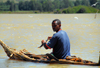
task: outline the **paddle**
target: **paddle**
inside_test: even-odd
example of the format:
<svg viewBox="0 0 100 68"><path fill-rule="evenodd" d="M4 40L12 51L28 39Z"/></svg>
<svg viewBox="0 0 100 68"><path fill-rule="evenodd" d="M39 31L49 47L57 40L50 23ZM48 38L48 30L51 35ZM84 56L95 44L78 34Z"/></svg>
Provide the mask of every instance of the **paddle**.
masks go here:
<svg viewBox="0 0 100 68"><path fill-rule="evenodd" d="M37 48L41 48L43 45L42 43L42 45ZM47 38L46 43L48 40Z"/></svg>

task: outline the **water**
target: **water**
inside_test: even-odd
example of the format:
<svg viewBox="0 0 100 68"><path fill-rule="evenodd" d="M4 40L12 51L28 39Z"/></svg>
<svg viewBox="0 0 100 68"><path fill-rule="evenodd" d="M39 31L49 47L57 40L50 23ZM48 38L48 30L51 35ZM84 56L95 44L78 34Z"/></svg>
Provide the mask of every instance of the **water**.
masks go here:
<svg viewBox="0 0 100 68"><path fill-rule="evenodd" d="M96 20L95 18L94 20L95 14L0 14L0 39L6 43L6 44L12 48L14 48L18 50L24 49L24 48L28 50L30 52L36 54L42 54L49 53L53 50L46 50L42 47L41 49L37 48L37 47L41 45L41 40L46 40L48 36L51 36L55 33L52 31L51 24L52 20L56 19L56 18L61 20L62 22L62 30L66 31L70 39L71 47L71 55L75 55L81 58L86 60L90 60L96 62L98 62L99 58L100 44L100 14L97 14ZM0 45L0 68L2 67L3 68L41 68L39 67L44 68L81 68L100 68L100 66L83 66L79 65L63 64L49 64L39 63L29 62L14 60L10 60L7 56L2 47Z"/></svg>

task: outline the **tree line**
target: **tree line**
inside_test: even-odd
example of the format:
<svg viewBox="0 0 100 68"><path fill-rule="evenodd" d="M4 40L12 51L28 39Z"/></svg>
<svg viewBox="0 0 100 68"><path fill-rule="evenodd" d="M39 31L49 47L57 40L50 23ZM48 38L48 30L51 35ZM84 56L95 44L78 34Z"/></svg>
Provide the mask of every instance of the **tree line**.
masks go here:
<svg viewBox="0 0 100 68"><path fill-rule="evenodd" d="M6 2L0 1L0 11L35 11L46 12L50 11L51 12L55 10L64 9L65 8L81 5L90 6L98 1L99 2L96 7L96 8L100 9L100 1L96 0L36 0L24 1L20 0L17 4L14 0L7 0Z"/></svg>

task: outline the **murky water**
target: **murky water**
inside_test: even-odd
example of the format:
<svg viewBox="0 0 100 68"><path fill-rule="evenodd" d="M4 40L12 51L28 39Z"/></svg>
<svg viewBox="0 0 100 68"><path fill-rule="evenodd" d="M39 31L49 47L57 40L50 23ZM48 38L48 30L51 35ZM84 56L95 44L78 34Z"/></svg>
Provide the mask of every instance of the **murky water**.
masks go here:
<svg viewBox="0 0 100 68"><path fill-rule="evenodd" d="M67 33L70 39L71 47L71 55L75 55L82 58L83 59L90 60L96 62L98 62L99 58L100 44L100 14L97 14L96 20L95 18L94 20L95 14L0 14L0 39L6 43L6 44L12 48L14 48L18 50L24 49L24 48L28 50L30 52L36 54L42 54L49 53L53 50L46 50L42 47L41 49L36 48L41 45L41 40L45 39L46 40L48 36L51 36L55 33L52 31L51 24L52 20L56 19L57 18L61 20L62 22L62 30L65 30ZM5 53L2 47L0 45L0 68L2 67L3 68L81 68L100 68L100 66L83 66L79 65L61 64L47 64L41 63L27 62L15 60L9 60L9 59Z"/></svg>

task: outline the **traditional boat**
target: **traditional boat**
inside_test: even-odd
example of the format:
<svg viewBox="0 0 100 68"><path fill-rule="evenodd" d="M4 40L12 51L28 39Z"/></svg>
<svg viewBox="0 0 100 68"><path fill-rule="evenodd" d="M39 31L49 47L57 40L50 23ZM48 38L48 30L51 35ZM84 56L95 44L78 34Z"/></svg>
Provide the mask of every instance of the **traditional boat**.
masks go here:
<svg viewBox="0 0 100 68"><path fill-rule="evenodd" d="M66 59L58 59L50 54L40 55L38 55L32 54L25 49L18 51L15 49L11 48L4 43L4 42L0 40L0 43L7 55L10 59L13 59L27 61L35 62L44 63L52 63L65 64L70 64L83 65L89 65L96 66L100 66L100 55L99 58L99 62L97 63L90 61L81 59L81 58L74 56L67 56Z"/></svg>

